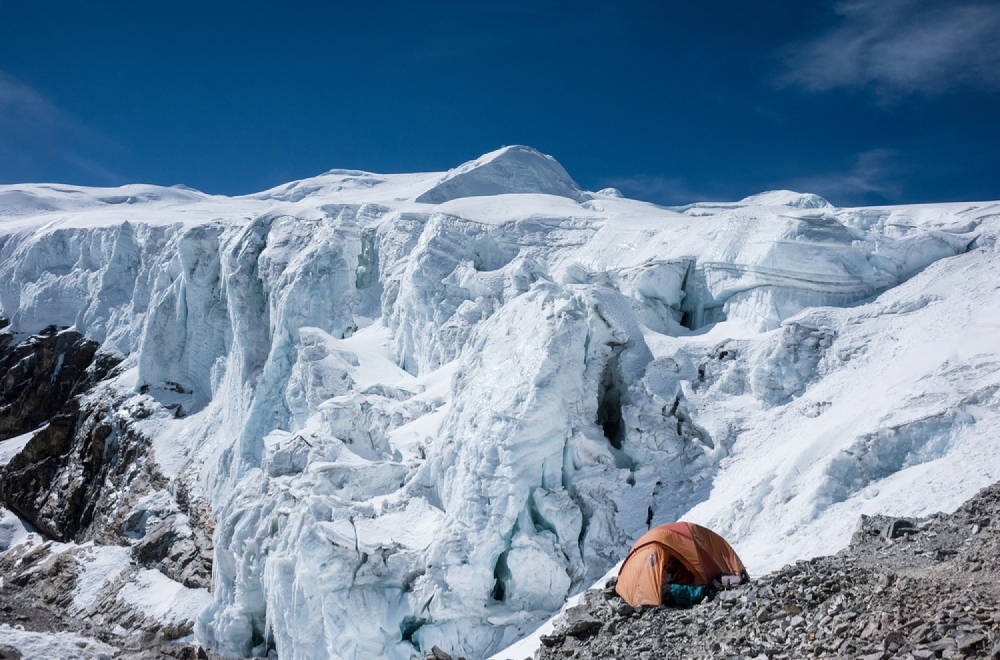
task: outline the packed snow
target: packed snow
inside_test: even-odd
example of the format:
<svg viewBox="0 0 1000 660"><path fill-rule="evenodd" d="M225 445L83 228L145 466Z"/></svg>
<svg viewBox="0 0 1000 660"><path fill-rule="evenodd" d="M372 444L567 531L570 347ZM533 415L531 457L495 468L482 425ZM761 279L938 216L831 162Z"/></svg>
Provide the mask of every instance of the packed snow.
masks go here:
<svg viewBox="0 0 1000 660"><path fill-rule="evenodd" d="M34 435L35 431L31 432L5 440L0 446L0 468L8 464L12 458L24 448Z"/></svg>
<svg viewBox="0 0 1000 660"><path fill-rule="evenodd" d="M21 545L29 540L29 536L34 530L26 523L13 513L0 506L0 553L4 552L13 547Z"/></svg>
<svg viewBox="0 0 1000 660"><path fill-rule="evenodd" d="M20 627L12 627L6 624L0 624L0 642L19 650L22 660L111 660L117 653L118 649L95 639L68 632L50 633L27 631Z"/></svg>
<svg viewBox="0 0 1000 660"><path fill-rule="evenodd" d="M276 652L280 658L409 658L436 645L455 654L481 658L515 643L612 568L649 526L682 518L714 528L733 544L753 574L843 546L859 513L919 514L952 507L1000 475L1000 439L996 434L1000 385L1000 264L995 247L1000 204L981 202L838 210L816 195L777 190L730 203L702 203L671 209L623 198L618 191L583 192L555 160L525 147L510 146L445 173L389 175L339 170L242 198L210 196L186 189L140 186L106 189L38 185L0 186L0 312L15 333L32 333L52 324L71 326L127 359L115 385L124 392L187 415L157 414L141 422L167 475L196 468L216 516L213 600L198 605L198 639L231 656ZM162 578L143 573L136 589Z"/></svg>
<svg viewBox="0 0 1000 660"><path fill-rule="evenodd" d="M73 592L73 613L78 614L85 612L96 600L109 583L114 582L131 563L131 555L130 548L118 546L96 546L89 544L82 548L83 552L79 553L78 558L81 569L77 574Z"/></svg>
<svg viewBox="0 0 1000 660"><path fill-rule="evenodd" d="M144 569L139 571L137 577L118 592L118 598L134 605L137 611L164 626L176 625L186 619L191 612L198 612L209 605L212 597L205 590L188 588L166 577L157 570Z"/></svg>

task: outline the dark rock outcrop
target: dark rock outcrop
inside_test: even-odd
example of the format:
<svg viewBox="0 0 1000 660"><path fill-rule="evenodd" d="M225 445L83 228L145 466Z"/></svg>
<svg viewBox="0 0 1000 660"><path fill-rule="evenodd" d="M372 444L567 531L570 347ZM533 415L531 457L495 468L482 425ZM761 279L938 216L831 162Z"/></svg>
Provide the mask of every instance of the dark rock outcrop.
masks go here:
<svg viewBox="0 0 1000 660"><path fill-rule="evenodd" d="M160 472L150 441L135 424L154 415L175 416L149 396L123 391L104 381L121 361L97 351L97 344L74 332L52 329L14 345L13 335L0 333L0 439L35 431L22 449L0 468L0 503L24 519L50 541L22 544L0 554L0 623L43 632L70 631L103 641L121 650L115 657L133 660L221 658L204 649L177 641L192 633L193 621L165 622L141 615L127 599L118 598L118 592L144 568L154 569L190 588L205 588L211 585L213 518L206 502L192 488L193 476L185 472L171 480ZM129 546L134 561L113 581L106 584L86 611L80 612L72 597L78 576L88 560L85 545L56 546L52 541ZM16 654L16 648L0 646L0 651Z"/></svg>
<svg viewBox="0 0 1000 660"><path fill-rule="evenodd" d="M72 540L92 522L93 507L87 504L92 501L93 491L101 486L97 475L103 468L103 452L112 428L97 415L90 415L78 423L80 416L78 402L74 399L42 429L38 431L21 451L13 457L0 476L0 498L7 507L28 521L47 537L60 541ZM70 479L67 471L76 472Z"/></svg>
<svg viewBox="0 0 1000 660"><path fill-rule="evenodd" d="M148 417L151 413L143 400L121 400L109 389L88 398L87 408L80 410L80 399L73 399L46 427L39 431L0 473L0 500L51 540L83 542L91 540L108 545L133 545L133 556L140 565L156 569L190 587L208 587L211 582L211 537L214 525L206 503L191 498L183 480L177 482L169 511L157 512L136 531L135 508L143 496L166 489L172 483L158 471L148 439L133 427L133 420Z"/></svg>
<svg viewBox="0 0 1000 660"><path fill-rule="evenodd" d="M105 459L105 444L113 429L107 422L107 409L88 415L81 414L79 397L107 375L121 360L97 352L98 343L87 339L80 333L51 326L43 332L14 344L12 334L0 334L0 440L32 431L45 424L0 473L0 502L26 519L51 539L66 541L75 537L89 525L93 513L86 510L99 483L95 479Z"/></svg>
<svg viewBox="0 0 1000 660"><path fill-rule="evenodd" d="M0 643L0 660L22 660L22 653L17 649L9 645Z"/></svg>
<svg viewBox="0 0 1000 660"><path fill-rule="evenodd" d="M14 344L12 334L0 333L0 441L31 431L58 414L71 399L105 377L118 362L113 356L97 353L99 344L72 330L59 330L52 326L41 333Z"/></svg>

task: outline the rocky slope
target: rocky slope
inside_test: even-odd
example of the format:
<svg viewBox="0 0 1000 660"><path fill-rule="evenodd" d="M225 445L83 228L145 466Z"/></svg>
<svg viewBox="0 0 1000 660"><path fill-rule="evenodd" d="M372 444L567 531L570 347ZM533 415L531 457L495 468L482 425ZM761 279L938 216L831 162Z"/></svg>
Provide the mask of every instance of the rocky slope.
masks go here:
<svg viewBox="0 0 1000 660"><path fill-rule="evenodd" d="M837 554L794 563L689 609L658 607L635 611L610 588L586 592L582 604L565 611L552 635L544 636L535 660L596 659L649 660L653 658L754 658L776 660L811 657L863 658L869 660L975 657L1000 658L1000 483L982 491L953 514L916 519L862 516L850 545Z"/></svg>
<svg viewBox="0 0 1000 660"><path fill-rule="evenodd" d="M188 588L207 588L211 578L211 538L213 521L203 501L190 498L183 481L174 482L173 496L150 507L170 483L159 471L147 437L133 426L150 413L110 391L105 380L113 376L120 359L97 351L98 345L74 331L52 327L35 336L0 335L0 428L9 436L39 428L8 461L0 464L0 505L20 515L19 522L0 508L0 659L22 657L16 646L3 647L4 637L34 633L79 634L119 650L115 658L197 658L198 647L174 641L192 634L193 621L145 615L123 595L144 571L154 570ZM118 566L102 566L97 548L117 548ZM11 529L28 523L36 533L19 543L12 543ZM80 645L80 658L101 657ZM87 571L96 561L97 571Z"/></svg>
<svg viewBox="0 0 1000 660"><path fill-rule="evenodd" d="M83 660L172 660L218 659L222 657L184 639L191 631L171 621L140 617L125 603L115 599L116 592L121 590L135 571L127 571L107 587L90 608L80 611L73 607L73 593L84 573L84 565L89 559L86 549L65 550L49 542L25 552L0 555L0 573L5 576L0 586L0 660L46 660L46 656L33 654L14 639L35 632L40 639L73 634L80 638L74 657Z"/></svg>

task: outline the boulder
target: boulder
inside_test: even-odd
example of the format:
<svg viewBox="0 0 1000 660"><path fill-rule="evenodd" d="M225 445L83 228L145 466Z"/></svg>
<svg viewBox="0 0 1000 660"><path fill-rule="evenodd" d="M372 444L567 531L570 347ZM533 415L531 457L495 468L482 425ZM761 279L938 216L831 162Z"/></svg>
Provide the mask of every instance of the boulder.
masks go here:
<svg viewBox="0 0 1000 660"><path fill-rule="evenodd" d="M911 521L900 518L896 518L889 521L882 529L881 536L884 540L891 540L906 535L917 533L919 530Z"/></svg>

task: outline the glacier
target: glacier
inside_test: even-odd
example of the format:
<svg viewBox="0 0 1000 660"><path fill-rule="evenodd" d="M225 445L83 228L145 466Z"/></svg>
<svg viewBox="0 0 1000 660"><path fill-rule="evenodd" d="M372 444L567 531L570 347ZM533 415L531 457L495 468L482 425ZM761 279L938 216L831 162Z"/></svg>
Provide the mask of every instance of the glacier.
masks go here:
<svg viewBox="0 0 1000 660"><path fill-rule="evenodd" d="M444 173L383 175L343 169L238 198L140 184L111 189L39 184L0 186L0 312L14 341L53 326L80 332L122 363L88 400L106 402L149 442L151 459L168 484L121 503L131 539L139 543L154 521L171 520L183 537L194 523L176 504L179 491L205 498L213 525L211 590L185 597L198 639L230 657L275 654L281 658L409 658L437 646L459 656L486 657L522 638L621 560L634 540L653 525L685 517L726 535L754 574L846 544L859 513L922 514L957 504L999 476L1000 272L995 240L1000 227L1000 202L837 209L816 195L777 190L735 201L668 208L580 188L556 160L527 147L506 147ZM135 572L133 590L170 577L147 570ZM7 463L27 438L0 442ZM159 612L143 597L135 597L140 611Z"/></svg>

